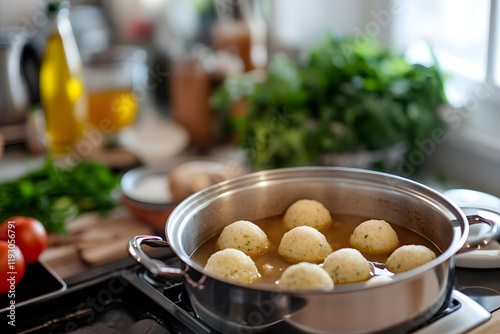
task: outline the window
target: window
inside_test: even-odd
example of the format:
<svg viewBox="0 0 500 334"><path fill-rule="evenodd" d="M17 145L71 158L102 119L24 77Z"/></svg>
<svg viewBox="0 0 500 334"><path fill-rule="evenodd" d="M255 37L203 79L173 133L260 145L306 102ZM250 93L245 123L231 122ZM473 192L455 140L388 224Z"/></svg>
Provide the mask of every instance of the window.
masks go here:
<svg viewBox="0 0 500 334"><path fill-rule="evenodd" d="M498 167L500 163L500 136L498 130L500 120L500 0L352 0L348 2L337 0L311 0L306 2L297 0L273 0L275 19L270 31L280 47L295 49L303 49L321 39L324 33L321 29L327 29L341 35L367 36L374 37L384 43L393 43L404 50L410 61L425 62L430 60L430 44L443 71L447 74L446 91L451 104L459 114L459 122L455 122L447 140L440 145L437 153L428 158L428 170L432 173L442 172L462 186L483 191L500 196L500 187L490 181L498 178Z"/></svg>
<svg viewBox="0 0 500 334"><path fill-rule="evenodd" d="M457 74L471 80L481 81L486 79L500 83L500 68L497 64L500 60L497 55L497 46L500 42L500 37L498 21L500 16L499 0L387 0L373 1L363 0L343 1L313 0L306 2L295 0L274 0L274 19L272 30L277 42L283 46L294 48L305 48L321 39L327 31L345 35L365 35L376 38L383 42L394 43L409 52L409 56L418 61L425 61L429 53L425 43L430 44L440 60L443 70L449 73Z"/></svg>
<svg viewBox="0 0 500 334"><path fill-rule="evenodd" d="M500 106L500 55L498 50L500 43L500 0L381 0L377 1L365 0L353 0L348 2L337 0L312 0L307 2L296 0L274 0L274 19L271 27L272 39L281 47L300 51L321 40L327 31L342 35L366 36L373 37L384 43L392 43L404 49L410 61L428 63L431 59L431 48L448 78L453 78L447 82L447 93L451 104L458 107L471 104L471 99L480 100L482 109ZM480 123L489 117L481 116L477 118L467 120L471 123ZM492 128L491 122L486 121L484 126Z"/></svg>
<svg viewBox="0 0 500 334"><path fill-rule="evenodd" d="M490 39L489 61L490 63L489 68L495 73L494 78L496 84L500 86L500 2L497 0L491 0L491 13L490 26L491 32Z"/></svg>
<svg viewBox="0 0 500 334"><path fill-rule="evenodd" d="M393 30L394 39L397 44L411 48L420 42L424 41L431 44L439 60L444 71L455 74L459 74L474 80L483 80L486 75L490 0L442 0L438 1L428 0L411 0L402 2L400 14L396 15ZM416 49L416 54L418 58L418 49Z"/></svg>

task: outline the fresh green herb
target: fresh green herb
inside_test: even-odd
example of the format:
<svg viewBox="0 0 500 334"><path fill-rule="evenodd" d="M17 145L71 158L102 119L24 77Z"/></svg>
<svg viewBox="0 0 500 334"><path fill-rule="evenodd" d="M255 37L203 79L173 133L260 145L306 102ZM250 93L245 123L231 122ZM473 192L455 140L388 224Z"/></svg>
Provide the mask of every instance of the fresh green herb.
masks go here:
<svg viewBox="0 0 500 334"><path fill-rule="evenodd" d="M444 173L438 173L440 174L436 175L436 180L440 185L445 186L449 186L450 180L450 178L448 174Z"/></svg>
<svg viewBox="0 0 500 334"><path fill-rule="evenodd" d="M340 268L338 264L334 270L334 276L338 277Z"/></svg>
<svg viewBox="0 0 500 334"><path fill-rule="evenodd" d="M228 119L232 109L237 101L246 101L247 112L226 125L226 130L238 133L241 146L256 169L260 169L317 164L322 164L325 154L380 150L402 144L408 148L407 154L421 150L421 143L436 129L447 129L439 113L440 107L447 103L443 87L443 82L437 64L429 67L408 63L403 56L389 47L383 46L374 41L356 38L337 38L329 35L323 43L310 50L308 61L298 64L279 54L274 57L268 67L267 77L259 82L253 73L226 79L221 88L211 96L211 105L222 117ZM383 170L385 166L373 166Z"/></svg>
<svg viewBox="0 0 500 334"><path fill-rule="evenodd" d="M92 162L81 162L73 167L60 167L52 159L48 158L43 166L15 180L0 184L0 221L16 215L34 217L43 223L47 231L61 234L65 232L65 222L81 213L89 211L96 211L103 213L117 205L118 201L114 194L119 182L119 178L106 167Z"/></svg>

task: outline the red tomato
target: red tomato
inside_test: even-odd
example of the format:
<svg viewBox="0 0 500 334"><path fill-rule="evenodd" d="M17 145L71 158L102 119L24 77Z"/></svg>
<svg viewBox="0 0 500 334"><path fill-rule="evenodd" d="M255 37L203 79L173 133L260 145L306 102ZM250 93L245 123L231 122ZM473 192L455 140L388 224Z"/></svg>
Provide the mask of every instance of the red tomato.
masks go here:
<svg viewBox="0 0 500 334"><path fill-rule="evenodd" d="M34 218L19 216L14 216L3 222L0 226L0 240L11 241L20 248L24 256L26 263L31 264L37 262L39 256L47 246L47 233L42 223Z"/></svg>
<svg viewBox="0 0 500 334"><path fill-rule="evenodd" d="M1 240L0 243L0 295L10 292L14 292L16 287L24 275L25 271L25 259L20 249L13 243Z"/></svg>

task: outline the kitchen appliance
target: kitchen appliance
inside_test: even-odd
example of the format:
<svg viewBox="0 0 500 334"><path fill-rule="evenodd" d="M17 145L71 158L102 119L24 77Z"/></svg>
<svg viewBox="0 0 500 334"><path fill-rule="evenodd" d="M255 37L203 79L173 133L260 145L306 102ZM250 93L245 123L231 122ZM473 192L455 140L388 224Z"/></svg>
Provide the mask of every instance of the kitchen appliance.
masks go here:
<svg viewBox="0 0 500 334"><path fill-rule="evenodd" d="M168 244L187 266L183 269L171 268L147 257L141 250L140 244L144 242L160 243L157 237L141 236L131 240L129 253L154 274L183 276L194 309L201 319L220 331L231 332L264 330L277 323L284 322L305 332L329 332L333 329L339 333L355 333L383 331L410 323L414 326L420 325L446 307L451 296L454 266L453 256L458 252L475 247L484 241L480 238L468 238L469 224L479 222L492 224L490 239L498 235L500 216L492 220L483 219L472 211L466 219L464 212L438 192L414 181L388 174L350 168L322 167L301 167L262 171L224 182L196 193L177 206L169 217L165 230ZM425 236L444 252L435 259L413 270L395 275L388 284L371 286L370 281L336 286L333 292L307 291L277 291L269 286L233 284L210 275L204 275L202 265L193 261L190 256L202 243L236 220L253 220L282 214L290 204L301 198L312 198L324 204L330 212L338 214L352 214L373 219L384 219L411 229Z"/></svg>
<svg viewBox="0 0 500 334"><path fill-rule="evenodd" d="M69 279L67 289L59 294L46 297L17 307L15 311L16 317L16 333L77 333L86 330L96 333L171 333L219 333L198 318L194 311L182 281L174 278L167 279L152 274L142 266L127 260L117 266L105 266ZM489 319L491 312L500 307L500 282L494 280L500 273L499 269L474 271L457 268L455 275L455 287L448 307L417 328L407 329L398 328L386 333L465 333ZM183 262L168 248L156 249L155 257L174 267L181 267ZM282 322L268 328L267 332L301 333ZM9 311L4 309L0 314L4 320ZM472 290L484 290L480 295ZM5 327L5 322L0 325Z"/></svg>
<svg viewBox="0 0 500 334"><path fill-rule="evenodd" d="M0 108L0 124L10 124L23 121L29 106L30 100L28 87L23 72L23 61L28 43L27 37L23 33L14 30L0 33Z"/></svg>
<svg viewBox="0 0 500 334"><path fill-rule="evenodd" d="M24 140L25 132L24 123L31 103L38 101L38 73L40 58L38 47L36 45L36 38L31 38L21 27L4 27L0 33L0 131L3 135L7 143L14 143Z"/></svg>

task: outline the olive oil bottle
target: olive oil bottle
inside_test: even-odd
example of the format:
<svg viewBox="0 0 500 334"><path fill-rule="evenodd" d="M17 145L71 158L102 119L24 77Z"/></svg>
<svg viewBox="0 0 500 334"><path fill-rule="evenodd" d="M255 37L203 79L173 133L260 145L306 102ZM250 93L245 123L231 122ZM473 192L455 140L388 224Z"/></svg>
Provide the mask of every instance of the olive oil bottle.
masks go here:
<svg viewBox="0 0 500 334"><path fill-rule="evenodd" d="M48 137L47 141L50 153L59 154L64 154L76 149L75 145L82 136L85 130L87 114L87 98L83 74L83 66L69 18L69 1L64 1L49 2L48 8L51 27L47 41L46 49L42 58L40 73L40 97L45 116Z"/></svg>

